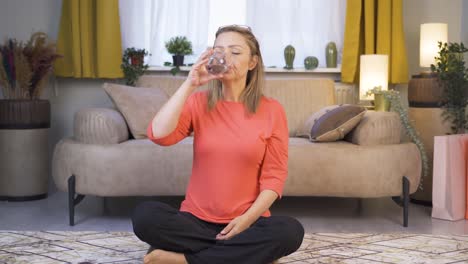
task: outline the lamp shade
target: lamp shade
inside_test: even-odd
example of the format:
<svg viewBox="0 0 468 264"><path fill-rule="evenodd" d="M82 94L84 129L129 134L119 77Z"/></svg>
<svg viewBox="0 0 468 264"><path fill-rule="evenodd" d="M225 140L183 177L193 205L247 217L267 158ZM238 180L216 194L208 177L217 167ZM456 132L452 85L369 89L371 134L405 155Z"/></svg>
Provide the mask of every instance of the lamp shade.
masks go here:
<svg viewBox="0 0 468 264"><path fill-rule="evenodd" d="M360 84L359 88L360 96L360 100L371 100L373 96L366 96L366 92L372 89L377 86L381 86L381 90L388 90L388 55L383 55L374 54L370 55L360 55Z"/></svg>
<svg viewBox="0 0 468 264"><path fill-rule="evenodd" d="M421 24L420 41L420 67L430 67L430 65L435 63L435 58L438 54L439 49L438 44L439 41L444 43L447 42L448 28L447 24L441 23L428 23L424 24Z"/></svg>

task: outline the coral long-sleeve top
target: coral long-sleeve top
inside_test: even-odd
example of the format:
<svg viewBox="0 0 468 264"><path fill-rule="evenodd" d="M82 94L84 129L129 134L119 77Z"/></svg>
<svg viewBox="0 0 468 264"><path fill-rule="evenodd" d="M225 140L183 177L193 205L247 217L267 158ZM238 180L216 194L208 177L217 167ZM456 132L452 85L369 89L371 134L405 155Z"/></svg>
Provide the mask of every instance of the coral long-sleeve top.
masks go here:
<svg viewBox="0 0 468 264"><path fill-rule="evenodd" d="M207 106L208 91L202 91L191 94L186 101L180 116L175 130L165 137L157 138L153 136L151 122L147 129L148 136L154 143L164 146L173 145L194 132L194 154L192 172L186 192L185 200L182 202L180 210L189 212L201 219L215 223L228 223L234 218L246 212L254 202L261 191L268 189L274 191L281 197L283 188L287 175L288 145L288 131L286 115L281 104L274 99L263 97L255 114L248 114L247 109L242 103L220 100L210 112ZM271 216L268 209L262 216Z"/></svg>

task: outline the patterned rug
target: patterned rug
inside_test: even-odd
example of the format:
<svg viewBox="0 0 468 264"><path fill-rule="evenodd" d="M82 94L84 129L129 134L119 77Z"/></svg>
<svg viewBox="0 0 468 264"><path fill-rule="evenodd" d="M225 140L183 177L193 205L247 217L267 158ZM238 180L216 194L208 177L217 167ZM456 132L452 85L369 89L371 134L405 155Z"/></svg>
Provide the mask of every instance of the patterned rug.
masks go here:
<svg viewBox="0 0 468 264"><path fill-rule="evenodd" d="M468 263L468 236L423 235L419 234L371 234L349 233L315 233L306 235L300 249L295 253L281 259L280 263L296 264L303 263L421 263ZM36 232L20 232L0 231L0 263L54 264L59 263L118 263L123 264L142 263L142 258L147 249L147 245L136 238L132 233L124 232L54 232L50 231Z"/></svg>

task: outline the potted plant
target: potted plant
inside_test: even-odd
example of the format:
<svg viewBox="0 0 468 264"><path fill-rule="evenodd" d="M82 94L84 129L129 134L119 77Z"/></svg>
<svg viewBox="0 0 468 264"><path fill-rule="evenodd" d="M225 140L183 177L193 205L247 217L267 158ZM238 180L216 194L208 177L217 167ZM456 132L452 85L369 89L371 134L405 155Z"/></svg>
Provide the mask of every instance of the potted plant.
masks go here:
<svg viewBox="0 0 468 264"><path fill-rule="evenodd" d="M168 52L169 53L173 55L173 66L177 67L182 66L183 66L184 56L186 55L190 55L193 53L192 48L192 43L184 36L175 36L177 37L172 37L169 41L165 43L165 46Z"/></svg>
<svg viewBox="0 0 468 264"><path fill-rule="evenodd" d="M151 55L144 49L136 49L132 47L126 49L123 54L121 68L123 72L126 85L135 86L136 82L141 75L143 75L150 65L144 64L144 60L145 56Z"/></svg>
<svg viewBox="0 0 468 264"><path fill-rule="evenodd" d="M0 43L0 81L3 97L0 101L0 141L3 145L0 149L0 185L0 200L27 200L43 198L47 197L47 182L49 173L48 150L48 128L50 128L50 101L39 99L45 88L55 60L61 56L56 53L55 43L51 42L45 33L37 32L32 35L27 43L8 38L2 46ZM15 154L6 153L8 150Z"/></svg>
<svg viewBox="0 0 468 264"><path fill-rule="evenodd" d="M422 176L419 187L422 190L423 179L429 175L429 166L427 154L423 143L419 135L414 126L409 118L406 108L402 105L401 101L401 97L399 92L395 90L381 90L381 86L375 87L367 92L366 95L369 96L374 95L374 100L375 108L379 107L381 109L388 108L392 111L396 112L399 116L406 133L409 137L412 142L415 143L419 150L421 156L422 166Z"/></svg>
<svg viewBox="0 0 468 264"><path fill-rule="evenodd" d="M464 53L468 52L468 49L464 47L463 43L445 43L439 42L439 56L435 58L436 60L436 64L431 65L431 71L437 73L440 86L442 87L442 99L441 106L443 109L442 115L444 122L450 122L451 126L451 130L453 134L461 133L465 133L465 130L468 129L468 118L466 115L465 111L468 104L468 70L465 64L464 57Z"/></svg>

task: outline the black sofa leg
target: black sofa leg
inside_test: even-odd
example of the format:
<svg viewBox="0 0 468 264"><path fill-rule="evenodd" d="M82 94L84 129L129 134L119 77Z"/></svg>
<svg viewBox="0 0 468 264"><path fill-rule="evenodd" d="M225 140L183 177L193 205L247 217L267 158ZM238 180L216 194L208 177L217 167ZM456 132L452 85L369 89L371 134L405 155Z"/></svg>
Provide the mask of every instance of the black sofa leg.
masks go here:
<svg viewBox="0 0 468 264"><path fill-rule="evenodd" d="M74 226L74 210L75 206L81 202L84 198L86 196L79 194L75 197L75 185L76 181L74 175L72 175L68 180L68 192L69 218L69 224L70 226Z"/></svg>
<svg viewBox="0 0 468 264"><path fill-rule="evenodd" d="M399 206L403 207L403 225L404 227L408 227L408 222L409 202L410 198L409 195L409 191L410 183L407 177L403 175L402 182L402 191L403 197L392 197L393 201L397 203Z"/></svg>
<svg viewBox="0 0 468 264"><path fill-rule="evenodd" d="M404 227L408 227L408 223L409 199L409 187L410 183L407 177L405 175L403 178L403 211L404 209L403 216L404 223L403 225Z"/></svg>

